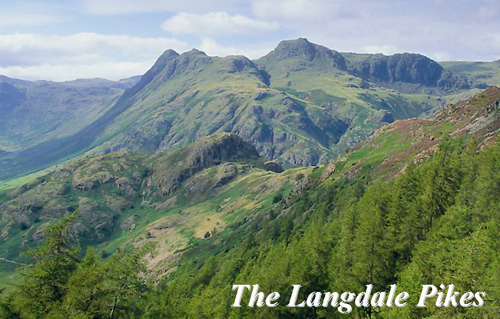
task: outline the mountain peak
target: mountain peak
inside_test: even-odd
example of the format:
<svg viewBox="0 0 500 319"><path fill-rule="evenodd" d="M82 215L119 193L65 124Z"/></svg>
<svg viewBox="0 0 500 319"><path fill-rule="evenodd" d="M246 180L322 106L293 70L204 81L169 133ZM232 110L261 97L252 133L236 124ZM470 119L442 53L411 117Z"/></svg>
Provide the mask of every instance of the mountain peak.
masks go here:
<svg viewBox="0 0 500 319"><path fill-rule="evenodd" d="M304 38L297 38L299 39L281 41L273 52L276 56L278 60L281 60L291 58L304 58L310 61L314 59L318 55L318 50L320 46L314 44L310 42Z"/></svg>
<svg viewBox="0 0 500 319"><path fill-rule="evenodd" d="M205 52L202 51L195 48L193 48L193 49L182 54L184 56L188 55L189 56L198 55L203 56L207 56Z"/></svg>
<svg viewBox="0 0 500 319"><path fill-rule="evenodd" d="M324 46L312 43L305 38L299 38L297 39L281 41L276 48L267 55L258 60L263 62L270 59L277 61L288 60L299 60L307 62L317 61L321 61L332 67L340 69L345 69L345 60L341 54Z"/></svg>
<svg viewBox="0 0 500 319"><path fill-rule="evenodd" d="M179 56L179 53L171 49L167 49L169 50L164 51L164 53L158 58L153 67L153 68L162 69L164 68L167 63L173 59L174 59Z"/></svg>
<svg viewBox="0 0 500 319"><path fill-rule="evenodd" d="M225 70L232 73L235 72L240 72L248 68L258 70L254 63L246 57L244 56L238 55L234 55L232 56L228 56L220 59L219 61L219 65Z"/></svg>
<svg viewBox="0 0 500 319"><path fill-rule="evenodd" d="M175 57L179 55L180 54L175 51L176 50L171 49L167 49L160 57L160 58L163 57L171 57L171 58Z"/></svg>
<svg viewBox="0 0 500 319"><path fill-rule="evenodd" d="M120 99L125 99L130 97L134 95L142 89L152 81L172 60L176 59L179 55L177 52L171 49L168 49L159 57L151 69L146 72L136 84L124 92Z"/></svg>

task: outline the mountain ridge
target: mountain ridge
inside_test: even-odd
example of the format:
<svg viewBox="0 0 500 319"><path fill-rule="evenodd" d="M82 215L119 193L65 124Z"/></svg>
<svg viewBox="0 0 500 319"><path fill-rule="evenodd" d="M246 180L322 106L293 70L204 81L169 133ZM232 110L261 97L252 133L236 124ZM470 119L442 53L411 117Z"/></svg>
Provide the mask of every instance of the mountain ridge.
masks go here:
<svg viewBox="0 0 500 319"><path fill-rule="evenodd" d="M0 178L7 179L49 166L89 151L105 153L121 149L137 152L166 151L184 146L200 137L219 132L229 132L237 134L256 146L262 155L287 165L309 166L328 162L370 135L378 128L397 119L420 116L438 108L443 102L440 89L422 86L437 83L438 72L421 70L425 75L418 73L418 62L393 63L395 68L408 70L398 72L389 71L383 79L402 80L413 83L394 81L386 86L369 74L363 78L352 74L352 69L343 54L302 39L283 41L265 57L253 61L243 56L211 57L196 49L180 54L172 50L165 51L151 68L134 86L127 88L115 103L93 121L74 134L49 140L25 150L1 155ZM445 71L439 66L441 84L457 95L470 93L455 82L462 77L448 74L448 78L441 79ZM419 55L410 55L407 59L425 60L427 64L435 66L435 62Z"/></svg>

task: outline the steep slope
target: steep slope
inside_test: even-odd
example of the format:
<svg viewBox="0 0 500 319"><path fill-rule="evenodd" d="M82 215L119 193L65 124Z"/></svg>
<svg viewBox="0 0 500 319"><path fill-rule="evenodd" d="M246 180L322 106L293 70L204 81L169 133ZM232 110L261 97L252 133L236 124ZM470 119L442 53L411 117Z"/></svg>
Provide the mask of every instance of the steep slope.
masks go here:
<svg viewBox="0 0 500 319"><path fill-rule="evenodd" d="M73 232L82 245L99 244L102 250L111 253L118 247L137 245L145 239L159 241L164 258L151 262L151 267L157 267L156 263L165 264L167 255L179 259L182 253L174 253L182 247L187 247L198 239L202 240L206 234L221 231L238 221L258 212L260 208L275 205L272 201L274 195L287 189L297 182L295 176L299 171L278 174L268 170L269 165L258 154L255 148L235 135L224 133L205 137L186 147L168 154L136 155L123 152L82 158L59 168L52 173L19 188L0 192L0 209L1 213L0 228L0 257L19 262L28 261L19 253L38 243L43 237L43 229L51 222L78 209L79 214L77 223L73 226ZM2 263L0 269L8 273L17 265ZM172 244L167 246L165 238Z"/></svg>
<svg viewBox="0 0 500 319"><path fill-rule="evenodd" d="M499 311L498 267L500 260L498 230L500 219L500 142L490 145L493 138L498 137L500 120L500 88L492 88L466 101L452 105L426 122L415 120L396 121L378 136L363 144L353 153L359 162L347 162L332 175L331 167L310 174L299 192L293 191L286 195L279 210L267 218L252 220L233 232L243 234L238 246L228 245L227 250L209 258L204 256L182 265L158 287L159 298L150 303L155 317L184 317L341 318L349 308L351 317L404 318L452 317L480 318L495 317ZM316 291L335 292L352 291L359 295L370 284L377 291L388 291L394 283L403 291L410 292L409 305L417 304L423 282L438 286L443 282L453 282L456 291L485 291L488 298L482 307L436 307L433 300L425 307L361 307L343 308L337 301L322 307L321 298L316 306L291 308L286 306L292 292L292 284L301 283L300 302ZM235 295L232 286L258 282L260 292L277 291L285 302L273 307L248 307L249 293L243 294L242 307L231 307ZM415 160L419 165L409 165L394 178L395 169L377 168L396 156L408 164ZM440 143L425 160L412 156ZM403 154L400 145L407 142L416 149ZM208 240L206 245L186 254L194 255L210 248ZM356 174L349 174L351 165L367 168ZM215 236L211 239L214 244L222 237ZM409 134L401 136L403 130ZM478 143L471 140L474 135Z"/></svg>
<svg viewBox="0 0 500 319"><path fill-rule="evenodd" d="M141 99L118 118L105 132L104 138L110 140L98 148L105 151L125 148L135 151L163 151L180 147L201 137L217 132L230 132L240 136L254 145L262 156L298 165L313 165L329 154L332 147L339 139L347 127L345 123L320 106L310 107L295 97L268 87L268 77L266 73L259 70L253 62L243 57L214 58L197 51L193 51L181 55L165 66L164 70L146 87L138 93Z"/></svg>
<svg viewBox="0 0 500 319"><path fill-rule="evenodd" d="M438 97L421 94L404 94L385 88L372 78L365 78L352 70L351 63L344 55L319 45L311 43L305 39L282 41L274 51L256 61L257 65L270 74L271 87L299 99L311 107L318 106L329 111L332 117L341 119L347 126L345 133L331 148L335 157L342 154L346 149L355 145L370 135L378 128L397 119L420 116L439 106L443 99ZM410 72L411 64L401 65L402 72ZM422 68L421 73L432 78L431 70Z"/></svg>
<svg viewBox="0 0 500 319"><path fill-rule="evenodd" d="M481 93L473 96L466 100L444 106L436 114L428 118L401 120L395 122L380 129L372 136L352 149L350 153L332 162L327 168L325 177L329 175L355 177L369 170L374 178L398 175L411 160L419 164L436 152L443 141L450 139L467 139L472 136L476 139L478 144L483 147L492 143L498 138L500 131L500 87L489 87Z"/></svg>

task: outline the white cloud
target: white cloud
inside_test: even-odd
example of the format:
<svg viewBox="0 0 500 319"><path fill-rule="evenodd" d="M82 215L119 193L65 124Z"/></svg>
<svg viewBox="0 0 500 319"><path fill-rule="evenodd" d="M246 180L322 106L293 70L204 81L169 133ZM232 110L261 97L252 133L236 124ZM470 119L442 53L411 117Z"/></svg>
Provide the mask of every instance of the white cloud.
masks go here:
<svg viewBox="0 0 500 319"><path fill-rule="evenodd" d="M0 14L0 28L19 27L30 27L41 26L56 23L60 23L66 21L64 17L53 15L42 14L26 13L14 13L9 11L5 11Z"/></svg>
<svg viewBox="0 0 500 319"><path fill-rule="evenodd" d="M222 56L240 54L257 59L276 46L279 41L288 38L306 37L311 41L339 51L365 52L391 54L398 52L412 52L421 53L438 60L496 60L500 58L500 28L498 0L459 1L460 5L452 0L394 1L386 0L212 0L188 0L180 1L158 0L77 0L68 2L40 1L31 0L10 2L0 13L0 73L31 79L44 79L63 80L84 77L104 77L112 79L143 73L164 50L171 48L181 53L198 44L198 48L210 55ZM125 23L130 23L134 29L144 33L149 28L158 31L157 15L149 22L142 17L136 18L137 13L161 12L168 18L161 27L173 35L166 37L137 37L125 35L107 35L96 33L78 33L64 36L56 34L80 30L109 30L118 29ZM112 17L107 24L102 16L89 19L89 15L111 15L130 14L123 17ZM19 30L32 30L36 32L51 32L57 35L30 33L13 33Z"/></svg>
<svg viewBox="0 0 500 319"><path fill-rule="evenodd" d="M207 54L213 56L219 56L224 57L230 55L243 55L251 59L259 58L268 53L272 50L273 46L272 45L268 46L263 45L253 46L240 47L228 46L223 46L216 42L213 38L204 37L201 42L199 48Z"/></svg>
<svg viewBox="0 0 500 319"><path fill-rule="evenodd" d="M93 78L103 78L113 80L117 80L129 77L135 75L140 75L145 73L153 64L154 60L140 62L125 62L109 61L85 63L41 64L42 65L21 66L0 67L0 74L10 77L31 80L42 80L63 81L76 79Z"/></svg>
<svg viewBox="0 0 500 319"><path fill-rule="evenodd" d="M182 52L190 48L185 42L172 38L150 38L134 37L123 35L107 35L92 33L79 33L67 36L34 34L28 33L17 33L6 35L0 35L0 74L28 79L38 79L65 80L88 77L102 77L110 79L118 79L123 77L143 73L165 49L172 49Z"/></svg>
<svg viewBox="0 0 500 319"><path fill-rule="evenodd" d="M258 33L271 31L279 29L279 25L275 22L271 22L255 20L241 15L230 15L226 12L212 12L201 14L195 14L182 12L168 19L162 25L162 29L175 35L183 34L198 35L219 36L232 35L236 34L239 35L244 34L248 35L252 34L261 35Z"/></svg>
<svg viewBox="0 0 500 319"><path fill-rule="evenodd" d="M252 2L252 8L256 16L265 19L274 19L298 21L311 20L316 20L322 17L323 15L331 13L330 7L336 7L335 1L319 0L291 0L287 1L283 0L256 0Z"/></svg>
<svg viewBox="0 0 500 319"><path fill-rule="evenodd" d="M0 52L20 53L32 50L36 50L40 52L44 52L68 55L84 53L101 53L111 49L124 54L131 54L142 53L149 55L153 51L160 53L166 49L172 48L181 51L187 49L187 44L174 38L150 38L134 37L126 35L108 35L93 33L79 33L67 36L53 35L46 35L30 33L14 33L16 34L0 35Z"/></svg>
<svg viewBox="0 0 500 319"><path fill-rule="evenodd" d="M204 12L210 10L236 9L241 7L242 1L236 0L213 0L209 1L203 0L186 0L180 1L158 0L82 0L83 9L88 13L100 15L114 15L153 12L180 12L184 11L195 12Z"/></svg>

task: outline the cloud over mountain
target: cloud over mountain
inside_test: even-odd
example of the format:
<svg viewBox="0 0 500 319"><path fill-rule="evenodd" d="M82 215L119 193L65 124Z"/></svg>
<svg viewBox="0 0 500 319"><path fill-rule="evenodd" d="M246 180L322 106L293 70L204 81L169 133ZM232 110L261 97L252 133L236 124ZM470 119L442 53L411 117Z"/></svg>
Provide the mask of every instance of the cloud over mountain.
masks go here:
<svg viewBox="0 0 500 319"><path fill-rule="evenodd" d="M222 36L236 34L254 35L258 36L260 32L267 32L279 29L279 24L275 22L271 22L256 20L240 15L230 15L226 12L211 12L203 14L194 14L182 12L164 21L162 25L163 29L175 35L184 34L197 35Z"/></svg>

